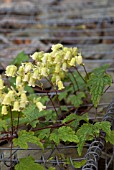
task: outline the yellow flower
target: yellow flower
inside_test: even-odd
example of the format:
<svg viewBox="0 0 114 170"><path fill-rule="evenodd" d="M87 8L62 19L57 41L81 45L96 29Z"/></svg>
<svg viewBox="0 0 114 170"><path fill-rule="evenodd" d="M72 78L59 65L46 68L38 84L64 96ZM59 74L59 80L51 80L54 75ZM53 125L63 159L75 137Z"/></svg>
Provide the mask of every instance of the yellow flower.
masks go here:
<svg viewBox="0 0 114 170"><path fill-rule="evenodd" d="M55 69L55 73L59 73L60 71L60 65L58 64L56 64Z"/></svg>
<svg viewBox="0 0 114 170"><path fill-rule="evenodd" d="M21 86L22 85L21 82L21 77L19 76L17 76L16 81L16 86Z"/></svg>
<svg viewBox="0 0 114 170"><path fill-rule="evenodd" d="M24 75L23 80L25 82L29 81L30 77L30 72L28 72L28 73Z"/></svg>
<svg viewBox="0 0 114 170"><path fill-rule="evenodd" d="M41 69L41 75L45 77L47 77L47 69L48 68L44 67Z"/></svg>
<svg viewBox="0 0 114 170"><path fill-rule="evenodd" d="M20 102L20 108L25 108L25 107L28 102L26 94L23 92L21 93Z"/></svg>
<svg viewBox="0 0 114 170"><path fill-rule="evenodd" d="M70 60L71 56L71 52L69 51L67 51L64 57L65 60Z"/></svg>
<svg viewBox="0 0 114 170"><path fill-rule="evenodd" d="M32 68L32 63L25 63L25 68L24 69L25 73L29 72Z"/></svg>
<svg viewBox="0 0 114 170"><path fill-rule="evenodd" d="M0 90L1 90L5 87L4 84L3 80L2 79L0 75Z"/></svg>
<svg viewBox="0 0 114 170"><path fill-rule="evenodd" d="M38 79L39 75L39 73L38 69L34 69L33 71L33 75L31 76L35 79Z"/></svg>
<svg viewBox="0 0 114 170"><path fill-rule="evenodd" d="M2 109L1 114L3 115L7 115L8 113L7 108L4 104L4 106L2 106Z"/></svg>
<svg viewBox="0 0 114 170"><path fill-rule="evenodd" d="M10 65L6 67L6 75L8 76L15 77L16 71L17 71L17 67L14 65Z"/></svg>
<svg viewBox="0 0 114 170"><path fill-rule="evenodd" d="M13 107L12 111L20 111L19 104L19 102L17 101L15 101Z"/></svg>
<svg viewBox="0 0 114 170"><path fill-rule="evenodd" d="M40 53L36 52L31 56L30 56L33 60L37 60L38 56L38 54Z"/></svg>
<svg viewBox="0 0 114 170"><path fill-rule="evenodd" d="M52 49L51 47L52 51L57 51L61 48L63 48L63 45L61 44L55 44L57 45L52 45Z"/></svg>
<svg viewBox="0 0 114 170"><path fill-rule="evenodd" d="M36 80L31 76L29 80L28 85L29 86L35 87L35 84Z"/></svg>
<svg viewBox="0 0 114 170"><path fill-rule="evenodd" d="M6 94L3 100L2 104L7 105L11 105L11 99L9 95L7 94Z"/></svg>
<svg viewBox="0 0 114 170"><path fill-rule="evenodd" d="M80 53L78 56L75 56L76 60L76 62L78 65L82 64L83 60L82 62L82 57Z"/></svg>
<svg viewBox="0 0 114 170"><path fill-rule="evenodd" d="M43 110L46 109L46 105L45 107L41 102L36 102L36 105L40 112L41 111Z"/></svg>
<svg viewBox="0 0 114 170"><path fill-rule="evenodd" d="M62 66L62 70L65 71L67 71L67 63L65 61Z"/></svg>
<svg viewBox="0 0 114 170"><path fill-rule="evenodd" d="M24 73L24 66L20 66L18 71L17 72L21 77Z"/></svg>
<svg viewBox="0 0 114 170"><path fill-rule="evenodd" d="M57 83L58 87L58 90L61 90L65 88L63 85L62 81L58 81Z"/></svg>
<svg viewBox="0 0 114 170"><path fill-rule="evenodd" d="M77 58L73 57L70 62L69 65L71 66L75 66L76 64L76 59Z"/></svg>

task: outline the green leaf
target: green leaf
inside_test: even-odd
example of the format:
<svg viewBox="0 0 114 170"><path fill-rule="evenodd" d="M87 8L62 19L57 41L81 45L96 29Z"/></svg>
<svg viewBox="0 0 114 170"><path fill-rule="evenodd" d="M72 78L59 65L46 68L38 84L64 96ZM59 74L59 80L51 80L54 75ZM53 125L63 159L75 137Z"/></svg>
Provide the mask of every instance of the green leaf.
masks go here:
<svg viewBox="0 0 114 170"><path fill-rule="evenodd" d="M28 142L33 143L37 145L43 149L43 145L40 141L40 139L35 136L34 137L34 132L28 132L24 130L20 130L22 131L19 131L18 138L13 139L14 146L20 146L20 148L22 148L27 149L28 147Z"/></svg>
<svg viewBox="0 0 114 170"><path fill-rule="evenodd" d="M61 105L61 110L64 111L68 111L68 109L66 105L62 106Z"/></svg>
<svg viewBox="0 0 114 170"><path fill-rule="evenodd" d="M110 86L112 82L112 77L106 73L107 66L106 64L103 68L103 66L94 70L90 75L89 79L87 83L88 88L89 86L91 96L92 96L91 98L93 103L96 108L99 103L100 99L103 94L104 90L104 88L108 85Z"/></svg>
<svg viewBox="0 0 114 170"><path fill-rule="evenodd" d="M73 120L70 124L71 126L77 128L81 120L83 120L87 122L88 122L89 118L87 113L83 114L82 116L74 114L75 113L72 113L66 117L62 122L63 123L69 122L69 121Z"/></svg>
<svg viewBox="0 0 114 170"><path fill-rule="evenodd" d="M83 166L84 166L87 161L86 160L82 160L82 161L75 162L74 160L73 164L75 168L80 168Z"/></svg>
<svg viewBox="0 0 114 170"><path fill-rule="evenodd" d="M45 170L43 166L39 164L34 162L34 159L30 156L29 156L25 158L21 158L19 161L19 165L18 163L15 167L15 170Z"/></svg>
<svg viewBox="0 0 114 170"><path fill-rule="evenodd" d="M110 122L106 121L101 121L103 122L98 122L94 124L94 129L98 129L101 130L102 128L102 132L103 131L108 135L110 135L111 131L111 126Z"/></svg>
<svg viewBox="0 0 114 170"><path fill-rule="evenodd" d="M65 142L73 142L78 143L79 141L77 135L76 136L75 131L71 130L73 129L67 126L62 126L64 127L60 127L58 130L58 133L59 139Z"/></svg>
<svg viewBox="0 0 114 170"><path fill-rule="evenodd" d="M79 92L79 93L75 95L73 94L68 96L67 101L67 102L72 104L73 106L78 107L83 103L83 100L81 100L85 97L85 93L83 92Z"/></svg>
<svg viewBox="0 0 114 170"><path fill-rule="evenodd" d="M29 105L23 110L23 114L26 116L25 119L30 125L31 123L31 126L35 127L36 125L39 121L38 122L39 115L39 111L35 104L33 103Z"/></svg>
<svg viewBox="0 0 114 170"><path fill-rule="evenodd" d="M50 134L50 138L49 139L53 141L58 145L60 142L60 140L58 134L58 130L56 129Z"/></svg>
<svg viewBox="0 0 114 170"><path fill-rule="evenodd" d="M80 156L81 156L82 150L86 140L88 140L89 136L93 137L92 136L94 137L93 132L93 125L88 123L84 123L79 129L76 134L77 134L77 135L79 139L79 143L77 144L78 148L77 150L79 155Z"/></svg>
<svg viewBox="0 0 114 170"><path fill-rule="evenodd" d="M27 56L23 51L19 53L16 57L16 58L10 63L15 65L18 66L22 64L20 63L22 63L29 60L28 54Z"/></svg>
<svg viewBox="0 0 114 170"><path fill-rule="evenodd" d="M39 138L40 139L44 139L45 137L48 138L50 134L50 128L46 129L44 129L39 131L38 139Z"/></svg>
<svg viewBox="0 0 114 170"><path fill-rule="evenodd" d="M7 132L7 124L6 120L4 120L0 119L0 130L1 132L4 128Z"/></svg>
<svg viewBox="0 0 114 170"><path fill-rule="evenodd" d="M108 133L105 138L106 138L106 142L109 142L114 145L114 130L112 130L109 136Z"/></svg>

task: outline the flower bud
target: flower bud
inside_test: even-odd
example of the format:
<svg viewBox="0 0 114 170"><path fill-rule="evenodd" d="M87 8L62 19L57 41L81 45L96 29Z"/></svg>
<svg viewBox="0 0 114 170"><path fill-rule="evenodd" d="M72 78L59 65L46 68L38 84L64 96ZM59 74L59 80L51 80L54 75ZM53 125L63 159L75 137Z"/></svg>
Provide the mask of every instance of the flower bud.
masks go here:
<svg viewBox="0 0 114 170"><path fill-rule="evenodd" d="M41 69L41 75L45 77L47 77L47 69L48 68L44 67Z"/></svg>
<svg viewBox="0 0 114 170"><path fill-rule="evenodd" d="M36 80L31 76L28 82L28 86L36 87L35 86L35 84Z"/></svg>
<svg viewBox="0 0 114 170"><path fill-rule="evenodd" d="M14 65L10 65L6 67L6 75L8 76L15 77L16 71L17 71L17 67Z"/></svg>
<svg viewBox="0 0 114 170"><path fill-rule="evenodd" d="M24 74L23 80L24 82L28 82L30 78L30 72L26 73L28 74Z"/></svg>
<svg viewBox="0 0 114 170"><path fill-rule="evenodd" d="M82 64L82 57L80 53L78 56L75 56L76 60L76 62L78 65Z"/></svg>
<svg viewBox="0 0 114 170"><path fill-rule="evenodd" d="M36 105L40 112L41 111L43 110L46 109L46 105L45 107L41 102L36 102Z"/></svg>
<svg viewBox="0 0 114 170"><path fill-rule="evenodd" d="M56 85L57 83L60 79L60 76L58 75L56 75Z"/></svg>
<svg viewBox="0 0 114 170"><path fill-rule="evenodd" d="M7 105L11 105L11 99L8 94L6 94L3 100L2 104Z"/></svg>
<svg viewBox="0 0 114 170"><path fill-rule="evenodd" d="M18 71L17 72L21 77L24 73L24 66L20 66Z"/></svg>
<svg viewBox="0 0 114 170"><path fill-rule="evenodd" d="M7 108L4 104L4 106L2 106L2 109L1 114L3 115L7 115L8 113Z"/></svg>
<svg viewBox="0 0 114 170"><path fill-rule="evenodd" d="M73 57L70 62L69 65L71 66L75 66L76 64L76 59L77 58Z"/></svg>
<svg viewBox="0 0 114 170"><path fill-rule="evenodd" d="M20 111L19 106L19 102L17 101L15 101L13 107L12 111Z"/></svg>
<svg viewBox="0 0 114 170"><path fill-rule="evenodd" d="M61 90L65 88L63 85L62 81L58 81L57 83L58 87L58 90Z"/></svg>

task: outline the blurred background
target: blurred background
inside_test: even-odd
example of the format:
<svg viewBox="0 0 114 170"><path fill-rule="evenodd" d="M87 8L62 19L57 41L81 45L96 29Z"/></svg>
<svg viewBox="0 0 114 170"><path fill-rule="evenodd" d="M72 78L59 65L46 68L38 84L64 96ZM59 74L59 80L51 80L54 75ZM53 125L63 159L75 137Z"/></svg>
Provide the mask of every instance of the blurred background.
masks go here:
<svg viewBox="0 0 114 170"><path fill-rule="evenodd" d="M12 59L14 58L22 51L26 54L30 55L37 51L42 51L49 52L52 44L61 43L68 47L78 47L80 52L82 52L82 55L87 66L88 71L98 66L108 63L110 66L108 72L112 75L114 80L114 0L24 0L0 0L0 74L4 71L7 65L11 63ZM114 84L107 92L104 96L99 107L99 112L102 112L103 109L108 106L114 96ZM111 163L111 166L107 167L107 161L110 157L109 158L105 152L102 156L101 161L99 165L99 170L105 168L105 170L110 169L110 170L114 169ZM109 153L114 155L114 149Z"/></svg>

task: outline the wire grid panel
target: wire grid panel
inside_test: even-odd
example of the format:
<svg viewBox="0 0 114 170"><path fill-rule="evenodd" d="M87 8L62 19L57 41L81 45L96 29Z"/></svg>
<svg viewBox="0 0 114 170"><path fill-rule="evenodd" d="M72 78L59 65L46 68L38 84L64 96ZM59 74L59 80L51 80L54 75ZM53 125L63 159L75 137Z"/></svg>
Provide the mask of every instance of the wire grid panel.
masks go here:
<svg viewBox="0 0 114 170"><path fill-rule="evenodd" d="M103 0L103 2L95 1L88 1L88 3L77 3L74 1L70 3L63 1L57 1L58 5L49 4L45 4L45 8L41 2L39 4L35 4L37 10L42 10L42 15L36 14L35 16L32 12L29 16L15 14L11 11L5 14L0 14L1 20L1 25L0 30L2 34L7 33L6 37L7 37L9 44L14 43L18 40L22 42L26 41L29 39L31 43L27 46L33 48L34 46L34 40L38 40L38 41L48 45L55 43L61 43L69 47L72 46L78 46L83 55L89 71L94 67L99 66L106 63L110 64L109 72L113 77L114 71L114 33L114 16L113 1ZM58 169L74 169L73 161L84 160L84 155L82 155L82 158L77 158L76 146L66 146L62 145L57 148L56 147L52 150L51 148L47 148L48 151L43 155L39 149L34 147L28 149L33 155L38 149L38 156L35 162L42 163L48 168L48 164L54 165ZM89 158L89 166L86 167L86 169L100 169L100 166L98 164L98 159L100 159L101 153L104 146L104 141L96 141L91 144L85 144L85 157L89 157L89 153L95 151L95 156ZM104 113L106 109L114 95L114 88L109 89L99 105L99 111L97 115L97 120L103 120L100 111ZM10 158L7 156L9 150L7 146L0 148L1 150L0 160L8 167L9 167ZM65 159L59 157L57 152L63 152L67 155L71 154L70 160L71 166L66 167L65 163ZM27 151L17 148L18 149L13 148L13 163L15 164L18 162L19 152L25 153ZM107 170L110 168L108 163L112 164L112 156L109 161L109 157L105 156L104 168ZM8 64L13 59L10 57L4 58L1 54L0 62ZM9 25L12 24L12 17L14 20L11 30L10 26L4 29L2 26L7 21ZM92 110L90 114L90 119L94 121L94 116L95 110ZM25 49L25 53L30 54L33 52ZM5 45L0 47L1 49L5 50L7 46ZM22 47L23 43L18 46ZM53 159L49 160L50 157L53 157ZM28 34L28 37L24 36ZM50 95L54 95L52 92ZM87 148L88 151L86 155ZM111 153L114 155L114 152Z"/></svg>

